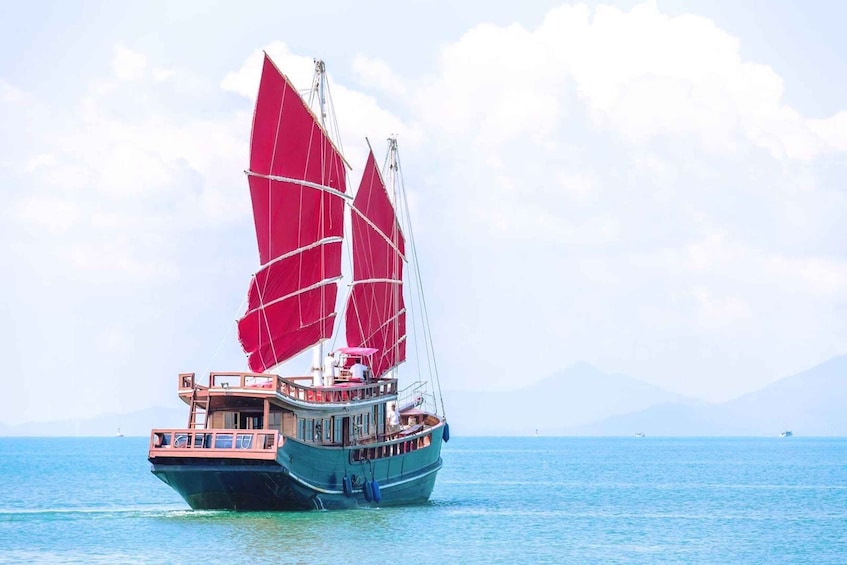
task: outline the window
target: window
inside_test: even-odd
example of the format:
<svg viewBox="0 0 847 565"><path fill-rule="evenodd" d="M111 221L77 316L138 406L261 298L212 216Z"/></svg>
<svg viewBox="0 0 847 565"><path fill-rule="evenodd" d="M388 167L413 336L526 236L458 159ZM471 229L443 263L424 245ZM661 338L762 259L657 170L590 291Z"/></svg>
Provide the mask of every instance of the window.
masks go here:
<svg viewBox="0 0 847 565"><path fill-rule="evenodd" d="M376 433L380 435L385 434L385 404L379 404L374 407L374 418L376 429Z"/></svg>
<svg viewBox="0 0 847 565"><path fill-rule="evenodd" d="M280 431L281 429L282 416L281 412L270 412L269 417L269 429Z"/></svg>
<svg viewBox="0 0 847 565"><path fill-rule="evenodd" d="M333 442L339 444L343 443L343 417L333 417Z"/></svg>

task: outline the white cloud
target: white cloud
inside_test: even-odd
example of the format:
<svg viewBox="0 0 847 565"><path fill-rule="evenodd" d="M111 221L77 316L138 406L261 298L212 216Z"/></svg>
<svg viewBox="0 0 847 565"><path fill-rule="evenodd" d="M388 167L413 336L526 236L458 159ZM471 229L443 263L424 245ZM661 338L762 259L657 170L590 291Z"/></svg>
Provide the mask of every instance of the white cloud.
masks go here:
<svg viewBox="0 0 847 565"><path fill-rule="evenodd" d="M847 143L847 129L835 134L835 117L824 120L812 120L801 115L783 102L783 81L769 66L741 60L739 41L703 17L691 15L672 17L662 14L652 1L626 12L602 5L593 13L583 5L562 7L552 11L535 34L556 55L560 70L571 75L598 123L617 130L635 143L662 135L692 134L698 136L705 147L713 151L732 151L737 145L739 136L769 151L776 157L809 159L829 151L844 151Z"/></svg>
<svg viewBox="0 0 847 565"><path fill-rule="evenodd" d="M350 176L351 185L356 186L367 154L366 138L370 139L378 158L384 139L391 134L397 135L404 146L415 146L422 141L421 133L414 127L407 124L380 105L372 95L335 83L332 77L332 69L327 69L330 79L330 102L337 118L342 150L353 169ZM257 94L265 51L307 101L314 74L315 64L313 59L292 54L283 42L275 42L251 54L238 70L227 74L221 83L222 89L240 94L254 101ZM313 101L313 112L318 113L317 101ZM329 125L331 134L334 128ZM383 70L388 68L381 64Z"/></svg>
<svg viewBox="0 0 847 565"><path fill-rule="evenodd" d="M220 85L223 90L237 93L252 100L256 99L265 52L277 66L301 92L310 88L315 66L313 58L295 55L290 51L285 43L277 41L268 45L262 50L256 50L249 56L238 70L227 73Z"/></svg>
<svg viewBox="0 0 847 565"><path fill-rule="evenodd" d="M172 69L167 69L157 68L152 71L152 77L155 82L162 82L168 80L176 75L176 71Z"/></svg>
<svg viewBox="0 0 847 565"><path fill-rule="evenodd" d="M142 54L127 48L121 45L114 47L114 52L112 62L113 72L118 79L124 81L136 81L143 78L147 67L147 58Z"/></svg>
<svg viewBox="0 0 847 565"><path fill-rule="evenodd" d="M23 92L19 89L10 84L1 78L0 79L0 99L6 104L19 104L24 102L25 97Z"/></svg>
<svg viewBox="0 0 847 565"><path fill-rule="evenodd" d="M17 202L16 216L24 222L49 231L58 233L65 232L78 223L81 213L79 206L70 201L53 197L33 196Z"/></svg>
<svg viewBox="0 0 847 565"><path fill-rule="evenodd" d="M847 335L839 316L847 300L842 160L821 164L828 154L847 151L847 110L827 119L811 119L784 103L782 79L763 61L742 60L739 40L700 16L668 17L648 3L628 12L609 7L564 6L551 11L538 27L479 25L445 47L432 74L400 77L383 61L358 55L352 62L358 86L332 83L332 92L349 162L360 169L367 135L378 153L385 135L398 132L421 252L441 366L452 387L519 386L559 367L528 369L528 358L544 347L561 366L580 360L650 379L666 387L707 398L727 397L841 351ZM147 307L137 306L114 331L135 337L138 323L169 289L172 301L160 306L174 317L149 323L157 328L176 327L184 309L197 317L217 312L222 295L209 296L231 275L235 302L242 297L241 273L254 267L249 201L242 171L246 166L252 107L263 57L258 49L214 86L179 69L164 71L143 55L118 47L114 72L95 80L71 110L45 109L14 86L0 81L1 118L25 124L28 137L4 153L20 189L4 195L4 225L15 230L14 252L36 263L44 277L85 283L80 294L114 292L114 304L133 304L143 288L150 295ZM299 89L309 87L315 63L275 42L266 50ZM221 100L218 114L196 112L194 96ZM209 339L187 331L173 348L202 349L195 341ZM102 352L125 350L123 340L109 340L96 330ZM190 259L207 247L209 267L202 271ZM510 357L497 354L504 345L517 353ZM180 301L203 302L193 310Z"/></svg>
<svg viewBox="0 0 847 565"><path fill-rule="evenodd" d="M353 70L358 76L360 83L369 87L375 87L395 97L400 98L408 95L408 88L404 80L391 70L387 63L381 60L358 54L353 61Z"/></svg>
<svg viewBox="0 0 847 565"><path fill-rule="evenodd" d="M242 172L247 159L249 112L246 108L215 119L186 115L179 109L150 104L161 80L140 72L146 64L146 57L118 46L114 64L121 63L125 79L132 75L132 85L111 79L94 78L72 114L60 114L60 109L44 107L21 122L33 142L18 144L17 150L31 153L14 168L21 176L20 185L27 190L5 214L16 224L34 238L24 253L29 256L57 255L73 276L101 280L103 267L136 281L143 270L143 280L171 279L175 272L172 244L135 253L142 240L122 238L128 229L137 234L162 234L165 241L173 241L187 229L205 228L213 222L221 227L249 219L249 201L243 198L245 183ZM67 239L65 252L38 232L46 227L50 233L62 231ZM105 251L102 242L122 240L122 245ZM35 104L21 96L15 97L30 106ZM107 263L97 257L109 256ZM16 198L17 191L6 196Z"/></svg>
<svg viewBox="0 0 847 565"><path fill-rule="evenodd" d="M450 315L444 340L456 347L457 372L478 376L480 385L523 372L523 357L512 362L490 356L491 345L506 342L517 351L534 351L540 341L562 343L562 363L590 360L624 372L636 372L677 390L715 399L740 386L722 367L733 366L747 375L739 383L759 383L774 376L773 367L801 369L832 351L832 341L847 337L828 311L847 302L846 259L837 250L846 233L836 211L846 203L816 160L845 149L844 112L823 120L814 120L789 107L783 98L783 79L764 62L744 61L738 40L706 18L690 15L670 18L649 2L628 12L612 7L563 6L552 10L538 27L479 25L443 49L436 74L417 78L409 110L429 144L423 147L436 167L421 199L428 213L441 215L444 245L458 257L473 257L472 265L452 264L457 279L437 290ZM819 345L773 354L766 343L794 343L816 317ZM687 372L691 382L678 382L679 364L687 353L695 366ZM467 317L470 329L452 324L456 317ZM379 65L378 76L392 76L392 69Z"/></svg>

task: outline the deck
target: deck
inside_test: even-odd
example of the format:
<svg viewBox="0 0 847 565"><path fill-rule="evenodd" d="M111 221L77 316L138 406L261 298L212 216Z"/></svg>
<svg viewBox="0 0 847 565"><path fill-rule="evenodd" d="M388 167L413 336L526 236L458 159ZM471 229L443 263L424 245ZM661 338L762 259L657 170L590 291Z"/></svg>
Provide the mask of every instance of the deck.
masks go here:
<svg viewBox="0 0 847 565"><path fill-rule="evenodd" d="M151 433L148 454L151 459L161 456L170 458L177 457L190 457L275 460L278 448L283 444L284 439L280 432L272 430L225 430L193 429L154 429Z"/></svg>
<svg viewBox="0 0 847 565"><path fill-rule="evenodd" d="M188 404L195 391L223 394L238 394L254 396L276 395L282 399L300 403L319 405L369 401L383 398L388 399L397 395L397 379L382 379L367 383L350 381L342 381L328 387L312 387L312 377L282 377L278 375L263 373L233 372L214 372L209 374L209 386L197 384L194 372L178 374L178 394Z"/></svg>

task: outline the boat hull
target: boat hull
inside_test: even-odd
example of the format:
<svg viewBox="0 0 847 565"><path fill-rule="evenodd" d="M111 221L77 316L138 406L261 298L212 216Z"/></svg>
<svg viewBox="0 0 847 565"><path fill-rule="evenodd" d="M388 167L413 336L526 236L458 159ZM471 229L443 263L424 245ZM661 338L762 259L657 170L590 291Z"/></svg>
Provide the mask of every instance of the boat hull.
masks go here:
<svg viewBox="0 0 847 565"><path fill-rule="evenodd" d="M354 461L354 451L362 447L335 448L315 446L289 439L278 449L276 460L268 460L180 457L166 458L158 457L153 461L152 472L182 496L192 509L219 509L243 511L305 510L354 508L360 506L383 506L421 504L428 500L434 487L436 476L442 465L440 454L442 440L440 428L433 432L431 445L408 453L369 460ZM379 502L367 500L365 482L378 482L380 495ZM345 493L345 476L350 480L350 488Z"/></svg>

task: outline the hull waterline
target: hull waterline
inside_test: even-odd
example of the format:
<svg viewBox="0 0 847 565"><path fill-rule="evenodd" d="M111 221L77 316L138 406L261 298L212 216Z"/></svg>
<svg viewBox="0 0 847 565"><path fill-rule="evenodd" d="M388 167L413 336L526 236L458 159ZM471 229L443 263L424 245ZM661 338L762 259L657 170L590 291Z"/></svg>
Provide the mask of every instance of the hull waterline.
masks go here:
<svg viewBox="0 0 847 565"><path fill-rule="evenodd" d="M362 447L340 448L323 448L288 440L278 451L275 460L266 460L205 457L156 457L151 472L177 492L193 510L272 511L342 509L369 506L411 505L424 503L430 498L441 463L441 433L434 434L432 443L427 447L397 456L353 461L354 452ZM379 501L367 499L374 481L379 485ZM345 490L345 476L349 481L349 490Z"/></svg>

